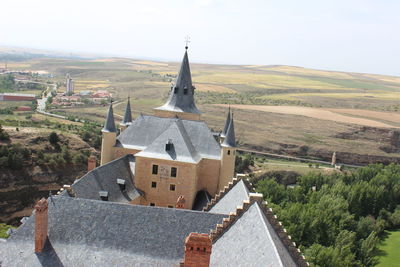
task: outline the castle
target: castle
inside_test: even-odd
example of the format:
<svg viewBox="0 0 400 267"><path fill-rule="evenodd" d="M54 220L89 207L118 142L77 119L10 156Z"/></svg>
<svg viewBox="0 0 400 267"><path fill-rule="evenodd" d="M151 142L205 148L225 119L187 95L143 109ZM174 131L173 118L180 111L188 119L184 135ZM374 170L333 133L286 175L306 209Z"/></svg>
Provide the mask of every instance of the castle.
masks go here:
<svg viewBox="0 0 400 267"><path fill-rule="evenodd" d="M234 168L236 149L235 135L233 117L229 110L224 129L220 135L213 135L205 122L201 120L201 114L195 104L195 88L192 83L191 75L187 51L186 49L178 76L175 83L171 88L167 102L162 106L154 109L154 116L140 115L133 121L129 98L126 108L124 117L120 125L120 133L117 137L117 131L114 120L112 104L110 105L106 121L102 132L101 165L103 166L126 155L134 155L134 186L143 193L140 197L134 199L129 203L134 204L168 207L174 207L179 196L185 196L185 208L191 209L195 206L204 198L211 198L228 184L234 175Z"/></svg>
<svg viewBox="0 0 400 267"><path fill-rule="evenodd" d="M32 216L21 219L22 225L11 233L7 240L0 239L0 266L84 266L172 266L177 267L240 266L305 267L309 265L262 195L258 193L245 175L238 173L234 179L235 138L233 117L229 110L222 134L214 135L202 120L194 102L194 88L191 82L188 58L186 51L179 75L166 104L156 109L154 117L141 115L133 122L129 100L121 127L121 134L117 135L111 104L104 128L101 156L101 166L96 167L96 158L90 157L88 163L89 172L71 185L66 185L54 196L50 194L47 199L43 198L36 203Z"/></svg>

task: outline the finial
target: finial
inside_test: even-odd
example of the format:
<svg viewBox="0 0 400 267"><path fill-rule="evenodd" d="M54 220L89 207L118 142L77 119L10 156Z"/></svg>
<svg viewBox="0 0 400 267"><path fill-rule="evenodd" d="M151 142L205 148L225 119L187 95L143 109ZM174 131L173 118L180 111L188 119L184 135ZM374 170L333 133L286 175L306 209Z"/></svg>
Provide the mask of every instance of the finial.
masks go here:
<svg viewBox="0 0 400 267"><path fill-rule="evenodd" d="M188 34L185 38L185 44L186 42L185 49L187 50L188 49L188 45L190 42L190 37Z"/></svg>

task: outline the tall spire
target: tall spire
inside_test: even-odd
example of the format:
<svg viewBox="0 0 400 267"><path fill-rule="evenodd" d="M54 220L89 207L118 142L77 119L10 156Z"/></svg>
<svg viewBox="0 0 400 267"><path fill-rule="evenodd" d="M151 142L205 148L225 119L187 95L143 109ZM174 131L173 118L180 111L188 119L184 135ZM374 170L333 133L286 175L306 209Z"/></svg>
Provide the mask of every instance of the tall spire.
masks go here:
<svg viewBox="0 0 400 267"><path fill-rule="evenodd" d="M225 138L222 144L222 146L229 147L236 147L235 135L234 124L233 118L233 114L232 112L230 122L227 130Z"/></svg>
<svg viewBox="0 0 400 267"><path fill-rule="evenodd" d="M231 119L231 112L230 107L229 105L228 112L228 113L225 124L223 131L221 133L221 137L225 138L227 132Z"/></svg>
<svg viewBox="0 0 400 267"><path fill-rule="evenodd" d="M130 102L130 97L128 97L128 100L124 116L122 121L121 124L126 126L131 124L132 122L132 118Z"/></svg>
<svg viewBox="0 0 400 267"><path fill-rule="evenodd" d="M192 84L191 74L190 69L187 51L187 46L186 48L179 73L175 83L171 88L170 94L168 99L166 103L162 106L156 109L162 110L192 113L200 114L200 112L197 108L194 101L194 90L195 88Z"/></svg>
<svg viewBox="0 0 400 267"><path fill-rule="evenodd" d="M107 119L106 117L106 122L102 130L102 132L116 132L115 121L114 123L113 108L112 103L111 101L110 106L108 112Z"/></svg>

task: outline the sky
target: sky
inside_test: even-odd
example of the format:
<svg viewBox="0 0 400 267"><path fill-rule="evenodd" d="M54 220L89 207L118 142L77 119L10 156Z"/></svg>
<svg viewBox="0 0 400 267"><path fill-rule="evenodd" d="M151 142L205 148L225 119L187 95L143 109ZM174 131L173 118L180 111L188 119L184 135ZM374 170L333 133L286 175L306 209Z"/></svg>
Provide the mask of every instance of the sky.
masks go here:
<svg viewBox="0 0 400 267"><path fill-rule="evenodd" d="M59 51L173 61L180 61L183 55L186 35L190 36L189 53L191 62L225 64L266 65L290 65L320 69L384 74L400 76L400 1L396 0L166 0L71 0L67 1L51 0L1 0L0 11L0 45L53 50Z"/></svg>

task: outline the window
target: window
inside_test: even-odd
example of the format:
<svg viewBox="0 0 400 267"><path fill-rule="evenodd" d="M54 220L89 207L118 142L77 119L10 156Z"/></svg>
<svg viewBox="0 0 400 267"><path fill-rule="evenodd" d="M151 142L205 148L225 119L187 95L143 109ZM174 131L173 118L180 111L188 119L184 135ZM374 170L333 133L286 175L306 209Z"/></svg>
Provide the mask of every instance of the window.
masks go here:
<svg viewBox="0 0 400 267"><path fill-rule="evenodd" d="M152 182L151 185L152 188L156 188L157 186L157 182Z"/></svg>
<svg viewBox="0 0 400 267"><path fill-rule="evenodd" d="M153 165L152 168L152 174L158 174L158 165Z"/></svg>
<svg viewBox="0 0 400 267"><path fill-rule="evenodd" d="M150 203L150 206L155 206L155 203Z"/></svg>
<svg viewBox="0 0 400 267"><path fill-rule="evenodd" d="M170 184L170 191L175 191L176 187L174 184Z"/></svg>
<svg viewBox="0 0 400 267"><path fill-rule="evenodd" d="M178 93L178 89L180 88L176 87L174 89L174 94L177 94Z"/></svg>
<svg viewBox="0 0 400 267"><path fill-rule="evenodd" d="M186 87L184 90L184 95L187 95L188 93L188 89Z"/></svg>
<svg viewBox="0 0 400 267"><path fill-rule="evenodd" d="M173 177L177 177L177 168L175 167L171 167L171 172L170 176Z"/></svg>
<svg viewBox="0 0 400 267"><path fill-rule="evenodd" d="M172 205L168 205L168 208L173 208L173 206Z"/></svg>
<svg viewBox="0 0 400 267"><path fill-rule="evenodd" d="M230 150L229 151L228 149L227 154L230 155Z"/></svg>

